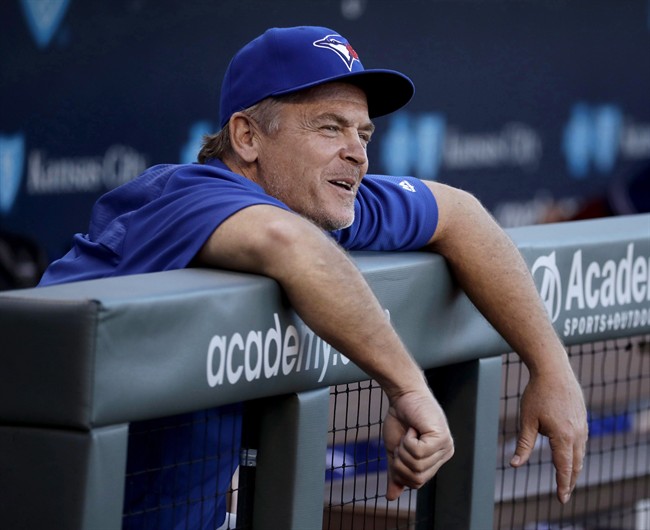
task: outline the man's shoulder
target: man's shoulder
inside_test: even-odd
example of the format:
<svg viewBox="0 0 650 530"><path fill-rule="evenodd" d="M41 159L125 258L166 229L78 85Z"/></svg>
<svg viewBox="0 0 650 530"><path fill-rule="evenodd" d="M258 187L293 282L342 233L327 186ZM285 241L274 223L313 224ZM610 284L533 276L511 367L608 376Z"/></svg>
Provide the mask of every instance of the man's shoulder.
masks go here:
<svg viewBox="0 0 650 530"><path fill-rule="evenodd" d="M201 183L216 184L220 183L237 184L241 186L256 188L256 184L245 177L232 171L224 164L221 161L216 160L203 163L194 163L162 166L161 170L163 174L170 173L170 178L177 179L185 185L192 183Z"/></svg>
<svg viewBox="0 0 650 530"><path fill-rule="evenodd" d="M245 186L249 187L255 185L251 181L240 175L233 172L221 163L197 163L171 164L159 164L151 166L131 182L129 193L143 186L147 188L151 194L157 190L158 194L174 191L187 190L196 186L218 187L222 184Z"/></svg>
<svg viewBox="0 0 650 530"><path fill-rule="evenodd" d="M361 188L366 188L370 193L381 191L385 193L402 195L407 194L417 195L423 193L427 187L425 183L420 179L410 176L397 176L377 174L368 174L363 179ZM429 199L430 193L425 193L425 198Z"/></svg>

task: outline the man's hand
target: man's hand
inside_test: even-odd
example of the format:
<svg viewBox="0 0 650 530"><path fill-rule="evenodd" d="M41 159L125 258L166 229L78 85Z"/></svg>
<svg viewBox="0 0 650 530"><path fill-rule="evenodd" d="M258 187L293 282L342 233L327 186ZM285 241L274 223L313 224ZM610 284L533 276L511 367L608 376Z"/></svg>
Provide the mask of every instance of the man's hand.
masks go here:
<svg viewBox="0 0 650 530"><path fill-rule="evenodd" d="M511 462L512 467L518 467L527 462L535 445L537 435L542 434L549 438L553 462L556 469L557 496L560 502L566 503L570 498L583 464L588 433L585 404L580 386L570 370L560 382L557 376L532 375L521 399L521 417L520 434L516 450Z"/></svg>
<svg viewBox="0 0 650 530"><path fill-rule="evenodd" d="M427 389L421 392L409 392L393 400L384 421L383 434L388 460L388 483L386 496L389 501L399 497L405 487L419 488L434 476L440 467L451 458L454 452L454 445L444 413L430 391Z"/></svg>
<svg viewBox="0 0 650 530"><path fill-rule="evenodd" d="M516 352L529 369L532 377L522 399L521 432L515 456L510 463L516 467L525 463L531 454L538 432L549 437L557 476L558 500L567 502L574 487L583 462L587 435L586 412L581 390L568 362L566 352L552 325L526 263L514 244L477 200L465 192L431 181L428 185L436 197L439 205L439 225L427 248L444 256L453 274L472 302Z"/></svg>
<svg viewBox="0 0 650 530"><path fill-rule="evenodd" d="M311 329L334 348L343 353L380 384L389 399L390 407L384 423L384 440L389 462L389 482L387 498L396 499L406 486L422 487L453 454L453 443L444 413L430 391L420 368L411 356L390 323L381 305L356 266L334 241L313 224L291 213L270 205L254 205L239 211L221 224L215 231L198 254L197 262L206 265L266 275L276 280L284 290L292 306Z"/></svg>

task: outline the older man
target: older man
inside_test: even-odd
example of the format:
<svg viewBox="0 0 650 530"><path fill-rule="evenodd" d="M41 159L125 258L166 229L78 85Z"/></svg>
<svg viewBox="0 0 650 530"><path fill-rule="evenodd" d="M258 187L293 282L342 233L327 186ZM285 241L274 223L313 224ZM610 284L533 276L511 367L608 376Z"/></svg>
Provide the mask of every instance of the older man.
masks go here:
<svg viewBox="0 0 650 530"><path fill-rule="evenodd" d="M137 179L101 198L95 208L89 234L76 236L74 248L46 272L42 284L198 266L218 267L266 275L277 280L306 324L380 383L390 402L383 433L389 464L388 499L395 499L405 487L422 487L453 454L453 440L443 413L416 365L386 318L381 307L345 250L429 250L443 255L468 296L525 362L532 376L523 397L521 434L511 465L518 466L527 461L539 432L549 437L557 474L557 492L561 503L568 500L582 465L587 434L584 400L564 350L547 317L526 266L513 244L474 197L452 187L408 177L368 175L367 146L374 132L372 118L390 113L406 104L413 96L413 84L405 75L389 70L365 70L350 43L331 29L318 27L272 28L240 50L229 64L221 90L221 131L206 138L197 164L155 166Z"/></svg>

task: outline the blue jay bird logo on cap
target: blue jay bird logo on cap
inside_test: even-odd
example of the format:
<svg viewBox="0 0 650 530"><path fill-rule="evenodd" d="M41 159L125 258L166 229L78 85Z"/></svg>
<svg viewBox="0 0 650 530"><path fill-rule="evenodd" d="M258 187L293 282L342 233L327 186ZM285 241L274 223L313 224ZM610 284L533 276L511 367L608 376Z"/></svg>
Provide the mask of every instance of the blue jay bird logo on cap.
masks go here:
<svg viewBox="0 0 650 530"><path fill-rule="evenodd" d="M360 61L357 53L350 44L345 41L341 35L333 34L313 42L313 46L321 48L328 49L334 52L343 60L349 71L351 71L354 61Z"/></svg>

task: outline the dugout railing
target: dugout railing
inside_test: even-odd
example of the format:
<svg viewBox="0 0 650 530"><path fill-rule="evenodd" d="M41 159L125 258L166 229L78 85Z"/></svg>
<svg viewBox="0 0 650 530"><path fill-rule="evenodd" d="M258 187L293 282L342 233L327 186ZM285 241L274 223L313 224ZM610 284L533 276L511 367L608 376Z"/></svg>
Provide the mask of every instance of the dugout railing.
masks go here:
<svg viewBox="0 0 650 530"><path fill-rule="evenodd" d="M381 503L381 486L368 494L373 472L381 483L383 472L377 418L344 426L343 432L355 430L353 446L375 447L371 465L345 461L351 438L336 428L336 389L368 391L355 407L371 415L382 407L364 373L306 328L289 306L275 282L266 278L215 270L183 270L0 293L0 528L119 529L122 525L127 439L131 422L246 401L245 427L251 439L232 497L237 497L238 526L257 529L378 528L458 529L515 528L558 519L557 509L531 509L520 519L511 514L526 503L547 503L549 462L542 460L536 478L504 486L509 470L502 463L512 437L504 428L516 424L516 406L525 371L511 385L507 369L510 349L455 285L442 258L424 253L356 253L352 255L416 360L425 368L437 396L445 408L456 443L456 455L424 489L410 493L395 510ZM580 377L590 376L588 398L592 428L611 431L607 442L614 453L625 418L643 421L650 395L647 338L650 328L650 214L516 229L508 231L528 263L557 330L570 351ZM633 456L619 464L600 451L601 486L621 489L638 482L626 499L642 507L649 496L648 440L639 436L623 454ZM618 340L637 344L634 359L623 361L634 380L627 378L613 395L594 368L583 373L581 345L608 344ZM574 497L604 498L588 469ZM602 374L607 374L607 355L598 360ZM352 479L352 494L341 483L344 478ZM598 511L582 499L585 513ZM506 385L517 388L506 402ZM634 523L645 525L642 511Z"/></svg>

